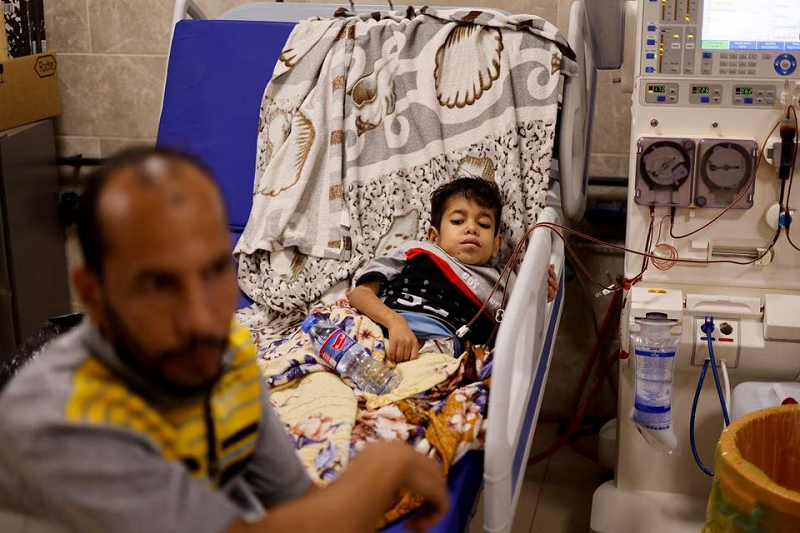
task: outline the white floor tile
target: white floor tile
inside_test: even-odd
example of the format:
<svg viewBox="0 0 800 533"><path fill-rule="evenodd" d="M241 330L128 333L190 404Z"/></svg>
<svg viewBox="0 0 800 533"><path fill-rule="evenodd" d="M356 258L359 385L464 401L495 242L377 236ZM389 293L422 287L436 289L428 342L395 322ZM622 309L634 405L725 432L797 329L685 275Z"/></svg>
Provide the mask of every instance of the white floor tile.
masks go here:
<svg viewBox="0 0 800 533"><path fill-rule="evenodd" d="M528 533L535 516L543 485L541 480L526 478L521 489L521 490L514 520L510 533Z"/></svg>
<svg viewBox="0 0 800 533"><path fill-rule="evenodd" d="M528 533L535 514L537 503L542 486L542 478L532 477L526 475L521 490L516 512L512 526L511 533ZM482 492L478 502L477 510L470 523L469 529L469 533L480 533L483 531L484 515L484 496Z"/></svg>
<svg viewBox="0 0 800 533"><path fill-rule="evenodd" d="M32 518L27 518L26 527L23 533L66 533L66 530L56 525Z"/></svg>
<svg viewBox="0 0 800 533"><path fill-rule="evenodd" d="M0 511L0 532L7 533L24 533L25 518L22 516L14 514L4 511Z"/></svg>
<svg viewBox="0 0 800 533"><path fill-rule="evenodd" d="M482 490L477 504L476 511L470 522L468 532L471 533L483 533L484 509L484 496Z"/></svg>
<svg viewBox="0 0 800 533"><path fill-rule="evenodd" d="M535 516L529 529L529 533L588 533L590 529L591 506L592 496L597 487L590 484L584 484L553 482L543 484Z"/></svg>
<svg viewBox="0 0 800 533"><path fill-rule="evenodd" d="M553 455L550 461L541 490L535 515L529 533L587 533L590 528L591 506L593 494L597 487L612 477L613 473L601 465L596 461L583 456L570 446L566 445Z"/></svg>
<svg viewBox="0 0 800 533"><path fill-rule="evenodd" d="M613 476L612 472L593 460L583 456L569 445L565 445L551 457L527 467L511 533L589 533L592 497L595 489ZM556 424L539 424L532 446L531 457L549 447L556 439ZM483 529L483 495L481 495L477 511L470 524L469 533L481 533Z"/></svg>

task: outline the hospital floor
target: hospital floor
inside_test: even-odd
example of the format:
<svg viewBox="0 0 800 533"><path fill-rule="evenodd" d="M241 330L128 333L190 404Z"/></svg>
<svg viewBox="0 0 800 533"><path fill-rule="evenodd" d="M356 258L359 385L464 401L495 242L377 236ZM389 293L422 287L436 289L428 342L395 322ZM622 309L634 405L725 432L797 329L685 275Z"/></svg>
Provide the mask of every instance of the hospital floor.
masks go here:
<svg viewBox="0 0 800 533"><path fill-rule="evenodd" d="M592 497L596 488L613 477L613 473L598 462L583 455L570 445L565 445L548 459L528 467L521 492L511 533L588 533L590 529L590 518ZM539 424L535 435L531 456L545 449L555 440L556 424ZM469 533L482 533L483 511L482 498L471 522ZM590 439L582 441L589 450L597 445Z"/></svg>

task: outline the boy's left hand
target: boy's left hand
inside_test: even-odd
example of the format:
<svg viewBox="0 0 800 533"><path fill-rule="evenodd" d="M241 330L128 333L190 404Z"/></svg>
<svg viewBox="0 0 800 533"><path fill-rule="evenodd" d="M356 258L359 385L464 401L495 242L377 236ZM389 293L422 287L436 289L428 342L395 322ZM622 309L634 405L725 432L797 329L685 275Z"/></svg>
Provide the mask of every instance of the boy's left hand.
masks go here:
<svg viewBox="0 0 800 533"><path fill-rule="evenodd" d="M548 288L547 303L551 302L554 300L559 287L559 283L555 271L554 265L550 265L548 273Z"/></svg>

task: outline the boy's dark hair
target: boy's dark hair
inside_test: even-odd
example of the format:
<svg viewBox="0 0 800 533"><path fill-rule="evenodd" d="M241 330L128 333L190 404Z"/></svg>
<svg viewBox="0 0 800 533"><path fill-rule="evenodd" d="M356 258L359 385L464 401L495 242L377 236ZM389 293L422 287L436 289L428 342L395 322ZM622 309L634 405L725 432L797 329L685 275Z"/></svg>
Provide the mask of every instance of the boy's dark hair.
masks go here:
<svg viewBox="0 0 800 533"><path fill-rule="evenodd" d="M439 230L443 214L450 200L457 197L462 197L494 212L495 222L495 234L499 234L500 221L502 210L502 201L499 189L495 183L478 177L464 176L458 177L436 189L431 198L431 225Z"/></svg>
<svg viewBox="0 0 800 533"><path fill-rule="evenodd" d="M121 151L105 161L103 165L91 174L78 203L76 215L77 231L85 265L87 269L99 276L103 275L103 261L108 251L98 214L99 200L104 190L113 176L126 169L135 169L143 184L152 183L152 177L144 163L154 157L162 158L168 166L181 163L193 166L204 174L218 188L213 176L207 166L194 156L175 150L158 147L136 147Z"/></svg>

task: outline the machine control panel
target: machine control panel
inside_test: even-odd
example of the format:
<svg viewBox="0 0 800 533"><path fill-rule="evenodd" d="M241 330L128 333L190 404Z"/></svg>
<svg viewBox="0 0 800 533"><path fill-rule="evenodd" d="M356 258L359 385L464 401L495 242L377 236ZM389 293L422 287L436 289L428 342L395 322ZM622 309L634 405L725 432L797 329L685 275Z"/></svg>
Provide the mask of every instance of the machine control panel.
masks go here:
<svg viewBox="0 0 800 533"><path fill-rule="evenodd" d="M798 59L800 55L800 12L796 0L642 0L641 56L640 75L646 75L685 77L705 77L769 79L784 79L796 76Z"/></svg>
<svg viewBox="0 0 800 533"><path fill-rule="evenodd" d="M733 106L763 106L772 107L775 105L776 91L776 85L744 85L738 84L733 86Z"/></svg>
<svg viewBox="0 0 800 533"><path fill-rule="evenodd" d="M784 83L744 83L740 80L717 80L699 83L696 79L678 80L666 78L660 79L648 80L641 85L641 102L646 105L675 105L695 107L760 108L773 108L780 104L780 95L784 88Z"/></svg>
<svg viewBox="0 0 800 533"><path fill-rule="evenodd" d="M678 103L679 91L679 84L675 83L652 83L646 85L645 102L652 104L674 104Z"/></svg>
<svg viewBox="0 0 800 533"><path fill-rule="evenodd" d="M692 104L702 104L718 105L722 104L723 86L719 84L693 84L690 86L689 101Z"/></svg>

